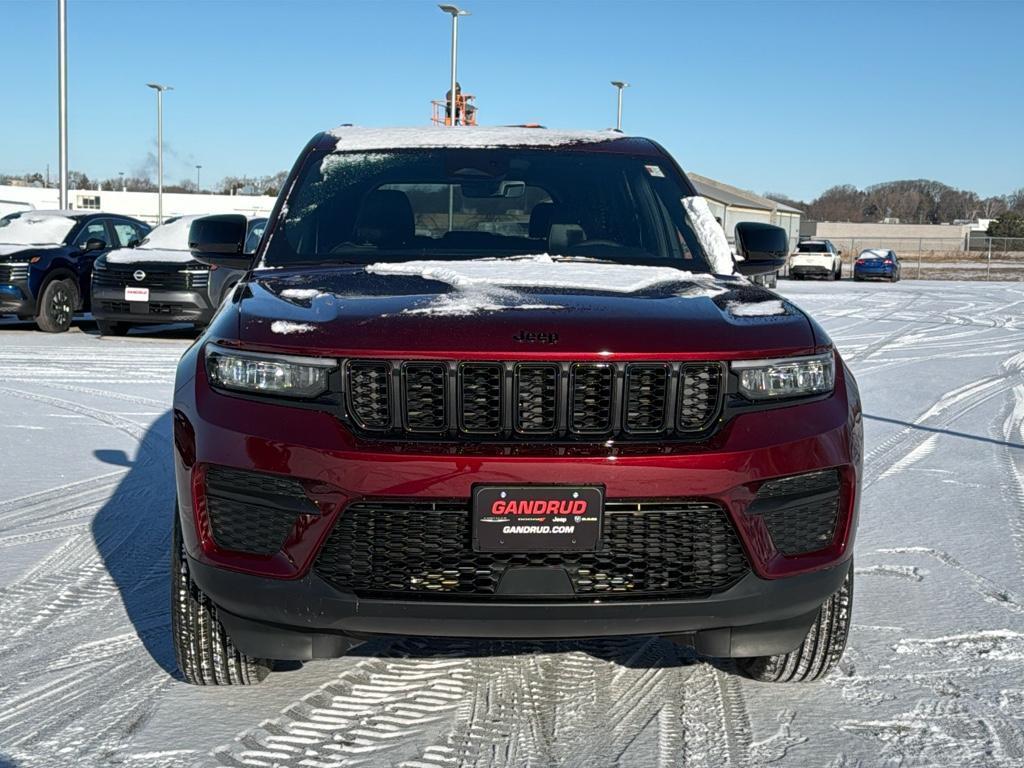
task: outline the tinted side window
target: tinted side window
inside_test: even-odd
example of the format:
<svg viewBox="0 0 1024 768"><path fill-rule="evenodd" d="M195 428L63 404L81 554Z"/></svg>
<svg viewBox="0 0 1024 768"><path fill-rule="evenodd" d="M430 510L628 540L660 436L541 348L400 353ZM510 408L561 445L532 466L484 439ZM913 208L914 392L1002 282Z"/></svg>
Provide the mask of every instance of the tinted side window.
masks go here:
<svg viewBox="0 0 1024 768"><path fill-rule="evenodd" d="M104 220L95 220L86 225L79 234L75 244L78 246L83 246L91 239L97 239L101 240L109 247L111 242Z"/></svg>
<svg viewBox="0 0 1024 768"><path fill-rule="evenodd" d="M128 247L131 242L142 240L138 230L134 225L127 222L119 221L114 221L113 224L116 240L117 247Z"/></svg>

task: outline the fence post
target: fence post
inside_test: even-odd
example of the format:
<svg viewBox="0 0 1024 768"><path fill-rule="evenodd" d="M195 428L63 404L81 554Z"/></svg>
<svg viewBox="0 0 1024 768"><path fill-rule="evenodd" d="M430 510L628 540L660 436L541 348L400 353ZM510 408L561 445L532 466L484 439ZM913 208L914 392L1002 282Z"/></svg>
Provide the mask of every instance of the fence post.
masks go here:
<svg viewBox="0 0 1024 768"><path fill-rule="evenodd" d="M917 264L917 272L916 279L921 280L922 253L921 246L921 242L919 239L919 244Z"/></svg>
<svg viewBox="0 0 1024 768"><path fill-rule="evenodd" d="M986 280L991 280L991 269L992 247L992 239L990 236L988 239L987 266L986 275Z"/></svg>

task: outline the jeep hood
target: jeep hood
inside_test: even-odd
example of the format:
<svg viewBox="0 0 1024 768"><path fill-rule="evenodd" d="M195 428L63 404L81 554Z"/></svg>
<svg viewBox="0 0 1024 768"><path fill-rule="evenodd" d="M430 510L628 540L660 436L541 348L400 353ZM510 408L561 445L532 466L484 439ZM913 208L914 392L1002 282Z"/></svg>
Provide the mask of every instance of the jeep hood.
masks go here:
<svg viewBox="0 0 1024 768"><path fill-rule="evenodd" d="M656 279L650 273L616 274L616 286L602 286L582 279L577 287L555 281L509 285L461 280L446 272L407 270L382 273L367 266L255 271L236 304L241 344L328 355L560 358L597 357L685 359L713 356L723 359L811 353L815 345L812 327L801 311L775 295L740 278L717 278L664 268L637 267L676 273Z"/></svg>

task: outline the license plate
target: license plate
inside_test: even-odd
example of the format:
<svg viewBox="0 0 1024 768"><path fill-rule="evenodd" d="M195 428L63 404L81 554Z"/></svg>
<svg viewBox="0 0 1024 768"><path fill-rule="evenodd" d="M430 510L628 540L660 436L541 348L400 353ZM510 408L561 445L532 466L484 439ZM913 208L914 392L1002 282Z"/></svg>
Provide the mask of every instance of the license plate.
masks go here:
<svg viewBox="0 0 1024 768"><path fill-rule="evenodd" d="M595 551L600 545L604 495L603 488L590 486L477 486L473 493L473 545L477 552L562 552Z"/></svg>
<svg viewBox="0 0 1024 768"><path fill-rule="evenodd" d="M149 302L149 289L144 287L138 287L126 286L124 295L126 301L140 301Z"/></svg>

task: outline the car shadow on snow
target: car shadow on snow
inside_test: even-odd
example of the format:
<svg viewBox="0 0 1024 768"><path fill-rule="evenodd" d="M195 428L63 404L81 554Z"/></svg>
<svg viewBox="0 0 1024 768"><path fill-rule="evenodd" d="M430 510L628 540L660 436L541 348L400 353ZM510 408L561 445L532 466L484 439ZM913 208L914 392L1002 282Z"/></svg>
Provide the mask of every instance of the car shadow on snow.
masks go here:
<svg viewBox="0 0 1024 768"><path fill-rule="evenodd" d="M116 585L129 620L147 652L170 675L180 679L173 653L170 624L170 547L174 492L171 446L172 418L169 410L158 418L145 432L141 439L134 460L120 449L101 449L94 451L94 456L104 463L128 469L113 492L94 517L91 530L95 545L108 572Z"/></svg>

